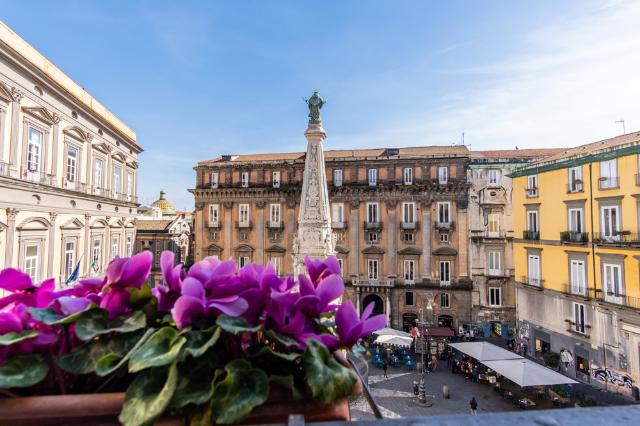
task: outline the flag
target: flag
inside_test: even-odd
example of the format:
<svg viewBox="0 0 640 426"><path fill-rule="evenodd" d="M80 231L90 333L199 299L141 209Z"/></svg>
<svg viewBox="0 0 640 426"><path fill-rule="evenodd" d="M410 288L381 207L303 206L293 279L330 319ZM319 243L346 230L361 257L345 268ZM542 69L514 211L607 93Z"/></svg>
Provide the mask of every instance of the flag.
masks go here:
<svg viewBox="0 0 640 426"><path fill-rule="evenodd" d="M82 259L82 256L78 261L75 267L72 272L67 279L65 283L68 286L74 283L78 279L79 275L80 264Z"/></svg>

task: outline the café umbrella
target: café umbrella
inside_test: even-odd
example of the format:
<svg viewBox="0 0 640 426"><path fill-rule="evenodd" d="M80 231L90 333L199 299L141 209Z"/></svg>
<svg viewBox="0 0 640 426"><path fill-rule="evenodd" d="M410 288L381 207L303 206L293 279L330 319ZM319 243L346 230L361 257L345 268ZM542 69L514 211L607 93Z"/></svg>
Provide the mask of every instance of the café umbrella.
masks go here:
<svg viewBox="0 0 640 426"><path fill-rule="evenodd" d="M378 337L375 341L375 343L386 345L390 345L408 347L410 346L413 340L411 337L397 336L388 335L384 335Z"/></svg>
<svg viewBox="0 0 640 426"><path fill-rule="evenodd" d="M412 336L410 334L402 331L387 327L381 329L374 332L372 333L379 336L397 336L406 337L410 338Z"/></svg>

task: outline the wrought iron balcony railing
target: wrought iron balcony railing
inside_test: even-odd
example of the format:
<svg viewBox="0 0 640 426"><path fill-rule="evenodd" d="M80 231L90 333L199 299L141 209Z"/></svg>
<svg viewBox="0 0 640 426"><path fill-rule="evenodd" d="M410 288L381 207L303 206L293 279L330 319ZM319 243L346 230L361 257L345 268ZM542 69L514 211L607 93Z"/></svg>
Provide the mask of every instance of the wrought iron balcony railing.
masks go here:
<svg viewBox="0 0 640 426"><path fill-rule="evenodd" d="M640 244L640 234L635 233L631 233L627 231L618 231L612 234L610 233L594 233L593 242L596 244L629 245L636 245Z"/></svg>
<svg viewBox="0 0 640 426"><path fill-rule="evenodd" d="M577 193L584 192L584 188L583 183L581 180L577 180L567 184L567 193Z"/></svg>
<svg viewBox="0 0 640 426"><path fill-rule="evenodd" d="M619 188L620 184L619 178L620 177L617 176L613 177L600 177L598 181L598 188L602 190Z"/></svg>
<svg viewBox="0 0 640 426"><path fill-rule="evenodd" d="M239 229L248 229L252 228L252 222L250 221L245 221L241 222L237 221L235 223L236 228Z"/></svg>
<svg viewBox="0 0 640 426"><path fill-rule="evenodd" d="M540 240L540 232L538 231L528 230L524 230L523 233L523 239L528 240Z"/></svg>
<svg viewBox="0 0 640 426"><path fill-rule="evenodd" d="M578 296L582 297L586 299L596 299L601 296L601 291L602 290L590 287L586 287L574 284L568 283L564 283L561 287L561 292L569 295Z"/></svg>
<svg viewBox="0 0 640 426"><path fill-rule="evenodd" d="M354 286L363 286L386 287L393 287L395 282L391 279L374 279L360 278L356 278L351 281Z"/></svg>
<svg viewBox="0 0 640 426"><path fill-rule="evenodd" d="M282 221L278 221L278 222L269 220L268 222L267 220L266 227L269 229L283 229L284 226Z"/></svg>
<svg viewBox="0 0 640 426"><path fill-rule="evenodd" d="M334 221L336 222L332 222L331 225L333 229L346 229L347 227L347 222L343 221Z"/></svg>
<svg viewBox="0 0 640 426"><path fill-rule="evenodd" d="M434 223L434 227L439 230L446 230L446 231L455 229L455 222L451 221L446 222L436 221Z"/></svg>
<svg viewBox="0 0 640 426"><path fill-rule="evenodd" d="M55 175L54 175L39 171L34 171L23 168L22 173L22 179L33 182L50 186L57 186L56 184Z"/></svg>
<svg viewBox="0 0 640 426"><path fill-rule="evenodd" d="M581 244L589 242L589 234L585 232L565 231L566 232L561 232L560 236L560 240L565 243L579 243Z"/></svg>
<svg viewBox="0 0 640 426"><path fill-rule="evenodd" d="M539 194L538 187L531 187L525 189L527 198L534 198L539 196Z"/></svg>
<svg viewBox="0 0 640 426"><path fill-rule="evenodd" d="M366 221L368 222L364 222L364 229L367 230L380 230L384 227L383 226L382 222L372 222Z"/></svg>
<svg viewBox="0 0 640 426"><path fill-rule="evenodd" d="M521 276L519 281L518 282L526 286L535 288L539 290L542 290L544 286L545 280L539 278L527 276Z"/></svg>
<svg viewBox="0 0 640 426"><path fill-rule="evenodd" d="M402 221L404 222L400 222L400 229L407 230L417 230L419 227L419 223L415 221L410 222L406 222Z"/></svg>

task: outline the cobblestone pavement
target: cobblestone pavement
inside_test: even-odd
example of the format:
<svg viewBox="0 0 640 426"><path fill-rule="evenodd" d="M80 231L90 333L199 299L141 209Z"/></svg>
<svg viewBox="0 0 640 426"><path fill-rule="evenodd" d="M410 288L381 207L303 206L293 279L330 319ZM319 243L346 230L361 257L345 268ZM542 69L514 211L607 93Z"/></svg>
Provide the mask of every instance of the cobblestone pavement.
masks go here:
<svg viewBox="0 0 640 426"><path fill-rule="evenodd" d="M388 378L384 378L382 370L370 365L369 376L369 385L375 399L385 418L394 418L416 416L470 413L469 401L474 396L478 403L478 413L520 410L511 403L505 400L486 385L471 382L458 374L453 374L444 362L436 372L425 375L427 400L432 403L432 407L422 407L415 404L416 398L413 393L413 381L419 381L420 374L414 371L408 371L401 368L388 368ZM372 412L365 399L362 395L351 403L351 414L353 420L367 420L374 419ZM444 384L448 385L450 398L445 400L442 396L442 388Z"/></svg>

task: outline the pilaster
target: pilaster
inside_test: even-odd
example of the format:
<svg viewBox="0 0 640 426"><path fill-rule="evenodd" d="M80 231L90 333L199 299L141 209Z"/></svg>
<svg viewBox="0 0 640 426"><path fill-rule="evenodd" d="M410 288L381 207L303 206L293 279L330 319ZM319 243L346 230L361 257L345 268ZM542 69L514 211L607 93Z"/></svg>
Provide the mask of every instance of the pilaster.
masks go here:
<svg viewBox="0 0 640 426"><path fill-rule="evenodd" d="M90 233L90 228L91 214L84 214L85 221L84 226L84 253L85 253L84 257L83 268L84 269L83 276L89 276L91 271L90 272L91 262L91 255L90 248L91 250Z"/></svg>
<svg viewBox="0 0 640 426"><path fill-rule="evenodd" d="M255 259L252 261L261 264L266 264L264 257L265 225L264 214L264 210L266 203L263 201L259 201L255 203L256 207L256 238Z"/></svg>
<svg viewBox="0 0 640 426"><path fill-rule="evenodd" d="M223 202L224 212L224 253L223 257L227 258L232 258L232 235L233 223L232 216L233 202L227 201Z"/></svg>
<svg viewBox="0 0 640 426"><path fill-rule="evenodd" d="M13 100L11 103L11 119L10 144L10 169L15 171L19 175L18 158L19 144L20 108L20 104L23 94L14 88L12 90Z"/></svg>
<svg viewBox="0 0 640 426"><path fill-rule="evenodd" d="M5 263L5 267L15 267L13 253L14 255L14 244L16 227L15 224L17 215L19 211L14 208L6 208L7 218L6 240Z"/></svg>
<svg viewBox="0 0 640 426"><path fill-rule="evenodd" d="M53 273L54 253L56 249L54 244L55 240L55 231L56 221L58 213L54 212L50 212L49 215L51 226L49 229L47 249L48 254L47 259L47 278L53 277Z"/></svg>
<svg viewBox="0 0 640 426"><path fill-rule="evenodd" d="M425 279L430 279L432 276L431 264L432 240L432 234L431 205L429 201L422 204L422 251L423 253L422 258L423 262L422 269L423 273L421 278Z"/></svg>
<svg viewBox="0 0 640 426"><path fill-rule="evenodd" d="M352 277L359 277L359 268L360 250L359 246L360 238L359 234L360 230L359 209L360 203L358 199L353 199L350 203L349 235L350 237L350 250L348 254L349 266L349 270Z"/></svg>
<svg viewBox="0 0 640 426"><path fill-rule="evenodd" d="M58 165L58 161L59 151L58 147L59 141L59 124L61 120L59 116L54 113L53 116L52 137L52 154L51 169L51 173L56 181L60 180L58 184L62 185L62 177L64 174L64 172L59 174L57 169Z"/></svg>
<svg viewBox="0 0 640 426"><path fill-rule="evenodd" d="M387 232L388 244L388 249L386 255L386 262L387 278L393 279L397 277L397 227L398 227L396 215L397 200L389 200L386 202L388 222Z"/></svg>

